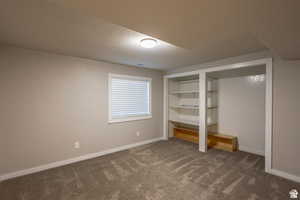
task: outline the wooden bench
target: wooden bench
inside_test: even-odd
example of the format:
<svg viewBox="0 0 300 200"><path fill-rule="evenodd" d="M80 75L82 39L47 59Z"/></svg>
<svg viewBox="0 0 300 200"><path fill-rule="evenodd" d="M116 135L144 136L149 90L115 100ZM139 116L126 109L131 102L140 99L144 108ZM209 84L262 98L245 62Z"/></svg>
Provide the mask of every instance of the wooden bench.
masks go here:
<svg viewBox="0 0 300 200"><path fill-rule="evenodd" d="M210 148L214 148L222 150L224 150L232 152L237 151L238 148L237 137L235 136L226 135L217 133L210 132L209 131L207 140L209 149ZM174 130L174 137L187 141L199 144L199 134L197 130L193 129L181 128L175 127Z"/></svg>
<svg viewBox="0 0 300 200"><path fill-rule="evenodd" d="M208 133L208 147L213 148L229 151L233 152L236 151L237 151L237 138L236 136L232 136L215 133Z"/></svg>
<svg viewBox="0 0 300 200"><path fill-rule="evenodd" d="M174 128L174 137L176 137L176 138L191 142L195 143L199 143L199 136L197 131L192 129L180 128Z"/></svg>

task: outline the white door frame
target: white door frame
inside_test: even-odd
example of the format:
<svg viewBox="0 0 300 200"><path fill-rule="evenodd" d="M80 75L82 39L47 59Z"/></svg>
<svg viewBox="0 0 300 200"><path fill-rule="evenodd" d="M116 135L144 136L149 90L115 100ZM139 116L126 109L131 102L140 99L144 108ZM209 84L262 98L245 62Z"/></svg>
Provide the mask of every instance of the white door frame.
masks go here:
<svg viewBox="0 0 300 200"><path fill-rule="evenodd" d="M265 105L265 171L269 173L271 172L272 164L272 123L273 97L272 92L273 88L272 83L273 78L272 69L272 58L267 58L263 59L255 60L252 61L234 64L216 67L200 70L200 74L201 90L205 90L200 93L199 98L201 103L200 110L202 111L200 115L200 122L199 129L200 133L204 133L205 134L200 134L199 138L202 143L200 143L199 148L200 151L205 152L207 151L207 138L206 115L206 91L207 73L212 72L227 70L240 68L249 67L262 66L266 68L266 82Z"/></svg>
<svg viewBox="0 0 300 200"><path fill-rule="evenodd" d="M207 152L207 136L206 113L206 91L207 73L209 72L220 71L239 68L248 67L252 67L262 65L266 67L266 87L265 110L265 171L271 174L272 166L272 133L273 113L273 77L272 62L272 58L266 58L245 62L237 63L235 64L225 65L188 72L172 74L164 76L164 114L163 129L164 139L168 140L168 79L171 78L199 74L199 110L202 112L199 112L199 133L203 133L199 135L199 151L203 152Z"/></svg>

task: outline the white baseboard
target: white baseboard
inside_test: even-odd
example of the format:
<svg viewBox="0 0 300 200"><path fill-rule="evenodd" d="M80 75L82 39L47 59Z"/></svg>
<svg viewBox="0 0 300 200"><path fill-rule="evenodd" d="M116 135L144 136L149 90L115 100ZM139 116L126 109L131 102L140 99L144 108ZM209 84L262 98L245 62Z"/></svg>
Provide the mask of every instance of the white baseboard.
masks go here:
<svg viewBox="0 0 300 200"><path fill-rule="evenodd" d="M162 136L161 138L157 138L144 141L132 144L122 146L103 151L89 154L78 157L56 162L51 163L31 168L6 174L0 176L0 182L9 179L34 173L42 171L49 169L58 167L74 163L81 161L90 159L109 154L120 151L125 150L139 146L155 142L162 140L166 140ZM274 169L270 169L269 172L271 174L284 178L297 182L300 182L300 177L295 175L290 174L279 170ZM264 153L258 151L254 151L250 149L244 148L239 147L240 150L261 155L264 155Z"/></svg>
<svg viewBox="0 0 300 200"><path fill-rule="evenodd" d="M165 139L162 137L159 138L156 138L136 143L122 146L103 151L89 154L61 161L59 161L39 166L14 172L6 174L1 175L0 178L0 182L9 179L34 173L42 171L49 169L58 167L74 163L85 160L94 158L108 154L129 149L135 147L155 142Z"/></svg>
<svg viewBox="0 0 300 200"><path fill-rule="evenodd" d="M281 177L287 179L300 183L300 177L295 175L291 174L275 169L270 169L269 172L270 174Z"/></svg>
<svg viewBox="0 0 300 200"><path fill-rule="evenodd" d="M264 156L265 156L265 154L264 150L259 150L251 148L244 146L240 146L239 144L239 150L242 151L243 151L259 155Z"/></svg>

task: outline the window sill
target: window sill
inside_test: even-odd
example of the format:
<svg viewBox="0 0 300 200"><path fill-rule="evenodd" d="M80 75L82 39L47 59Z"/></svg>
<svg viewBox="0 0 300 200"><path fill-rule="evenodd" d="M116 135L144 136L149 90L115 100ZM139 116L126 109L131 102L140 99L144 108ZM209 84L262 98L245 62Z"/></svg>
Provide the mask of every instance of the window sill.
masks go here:
<svg viewBox="0 0 300 200"><path fill-rule="evenodd" d="M148 119L152 118L152 115L147 115L143 116L129 117L117 119L111 119L107 122L110 123L117 123L131 121L141 120Z"/></svg>

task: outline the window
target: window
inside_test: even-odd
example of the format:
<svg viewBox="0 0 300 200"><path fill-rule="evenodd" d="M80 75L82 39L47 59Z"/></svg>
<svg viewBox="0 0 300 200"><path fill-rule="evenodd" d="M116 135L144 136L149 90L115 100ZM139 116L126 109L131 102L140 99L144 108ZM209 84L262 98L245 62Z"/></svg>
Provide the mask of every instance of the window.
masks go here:
<svg viewBox="0 0 300 200"><path fill-rule="evenodd" d="M151 118L151 80L150 78L130 76L113 74L109 74L109 123L118 122L135 120L146 119Z"/></svg>

